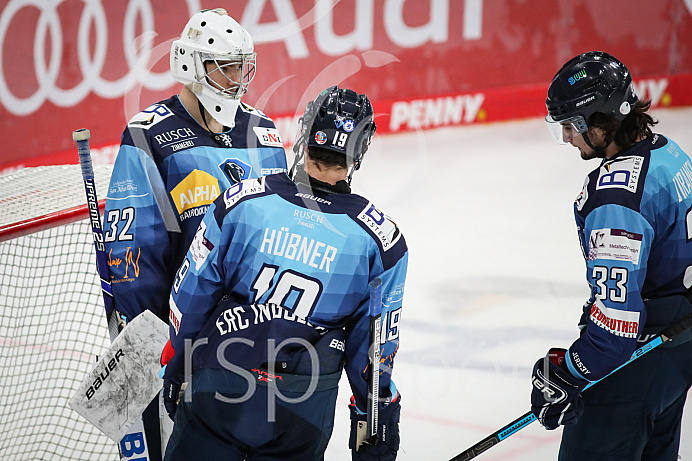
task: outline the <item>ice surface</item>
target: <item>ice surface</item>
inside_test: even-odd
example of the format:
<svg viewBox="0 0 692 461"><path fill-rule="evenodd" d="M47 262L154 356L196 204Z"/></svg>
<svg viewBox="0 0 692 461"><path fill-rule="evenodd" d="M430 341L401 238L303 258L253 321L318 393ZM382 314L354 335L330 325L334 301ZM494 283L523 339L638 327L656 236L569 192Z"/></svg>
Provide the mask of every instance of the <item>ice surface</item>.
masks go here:
<svg viewBox="0 0 692 461"><path fill-rule="evenodd" d="M354 191L368 197L397 222L406 237L410 253L409 267L401 328L401 342L393 376L402 393L401 460L447 460L528 411L531 386L529 380L532 364L552 346L568 347L577 335L576 323L587 295L583 260L578 244L571 206L587 173L597 166L597 161L584 162L574 147L556 145L541 118L528 120L391 135L376 136L362 166L353 179ZM545 431L536 421L477 458L483 460L556 460L561 430ZM677 141L692 156L692 108L653 110L660 123L654 129ZM341 384L334 431L326 456L327 461L351 460L347 447L349 426L347 405L350 392L345 376ZM692 410L688 404L683 421L681 459L692 460Z"/></svg>

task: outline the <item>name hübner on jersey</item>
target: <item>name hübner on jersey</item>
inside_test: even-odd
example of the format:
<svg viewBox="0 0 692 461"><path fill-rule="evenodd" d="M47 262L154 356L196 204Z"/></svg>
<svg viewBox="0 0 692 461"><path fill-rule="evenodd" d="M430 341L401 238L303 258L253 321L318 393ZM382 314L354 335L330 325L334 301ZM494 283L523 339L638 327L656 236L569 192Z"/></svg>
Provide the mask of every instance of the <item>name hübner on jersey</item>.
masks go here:
<svg viewBox="0 0 692 461"><path fill-rule="evenodd" d="M330 264L335 258L337 254L337 248L319 241L305 237L299 234L290 232L287 227L283 227L279 230L266 228L260 249L261 253L284 257L290 260L298 261L317 269L324 270L328 273L330 272Z"/></svg>

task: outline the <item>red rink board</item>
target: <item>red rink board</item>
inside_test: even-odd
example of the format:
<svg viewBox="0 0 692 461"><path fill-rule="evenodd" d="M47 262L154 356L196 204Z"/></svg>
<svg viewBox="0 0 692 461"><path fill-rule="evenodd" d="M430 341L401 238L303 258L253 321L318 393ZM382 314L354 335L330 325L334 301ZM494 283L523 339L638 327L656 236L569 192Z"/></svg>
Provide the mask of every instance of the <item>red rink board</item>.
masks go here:
<svg viewBox="0 0 692 461"><path fill-rule="evenodd" d="M293 117L321 90L336 83L368 94L375 105L379 133L543 116L546 86L562 63L580 52L597 49L610 52L624 61L636 79L640 96L653 98L655 106L692 105L692 2L688 0L629 0L562 2L551 0L508 2L504 0L254 0L223 2L228 11L253 34L258 55L258 73L245 100L273 117L288 144L292 141ZM201 8L215 8L219 4L205 0L150 0L37 2L29 0L0 0L0 170L25 166L76 162L71 132L80 127L90 128L98 162L112 160L127 120L146 106L180 91L167 70L170 43L178 37L191 13Z"/></svg>

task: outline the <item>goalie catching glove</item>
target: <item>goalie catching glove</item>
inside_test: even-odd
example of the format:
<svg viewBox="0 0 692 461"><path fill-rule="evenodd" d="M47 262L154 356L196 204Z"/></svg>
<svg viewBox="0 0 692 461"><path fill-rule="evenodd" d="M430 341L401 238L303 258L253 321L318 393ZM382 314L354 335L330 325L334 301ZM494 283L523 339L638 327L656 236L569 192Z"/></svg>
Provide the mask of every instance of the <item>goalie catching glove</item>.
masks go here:
<svg viewBox="0 0 692 461"><path fill-rule="evenodd" d="M534 366L532 378L531 410L541 424L547 429L552 430L561 425L575 424L583 410L583 404L580 393L589 382L574 377L566 367L565 360L566 349L551 348L546 357L539 359Z"/></svg>
<svg viewBox="0 0 692 461"><path fill-rule="evenodd" d="M366 425L367 415L357 408L353 396L349 405L351 424L351 428L349 440L349 448L351 449L353 461L395 461L399 447L400 438L399 433L400 408L400 396L397 391L392 400L386 406L380 405L378 426L378 433L379 435L377 444L362 443L359 448L356 445L358 438L359 427L363 430Z"/></svg>

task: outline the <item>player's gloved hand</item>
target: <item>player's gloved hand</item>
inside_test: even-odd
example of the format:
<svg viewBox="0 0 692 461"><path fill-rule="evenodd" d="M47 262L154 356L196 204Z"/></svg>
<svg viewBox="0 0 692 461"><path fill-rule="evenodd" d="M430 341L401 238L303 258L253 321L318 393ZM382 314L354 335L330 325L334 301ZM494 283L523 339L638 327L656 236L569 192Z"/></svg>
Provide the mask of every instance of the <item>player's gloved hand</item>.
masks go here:
<svg viewBox="0 0 692 461"><path fill-rule="evenodd" d="M174 420L180 398L182 383L174 379L166 379L164 376L163 394L164 406L171 420Z"/></svg>
<svg viewBox="0 0 692 461"><path fill-rule="evenodd" d="M367 416L356 407L353 396L349 405L350 412L351 428L349 442L353 461L392 461L396 460L400 440L399 433L400 407L400 395L397 393L390 403L383 407L381 404L379 415L379 431L380 436L377 444L362 443L358 448L356 445L359 439L359 431L364 435L367 425Z"/></svg>
<svg viewBox="0 0 692 461"><path fill-rule="evenodd" d="M560 425L574 424L583 411L583 403L580 396L581 391L589 382L578 379L571 374L564 363L566 350L552 347L546 357L539 359L534 366L532 380L533 387L531 397L531 411L545 428L551 430L555 429Z"/></svg>
<svg viewBox="0 0 692 461"><path fill-rule="evenodd" d="M182 362L182 357L177 357L169 339L163 350L161 357L163 385L163 394L164 406L171 420L174 420L175 413L180 399L180 395L183 390L182 368L178 362Z"/></svg>

